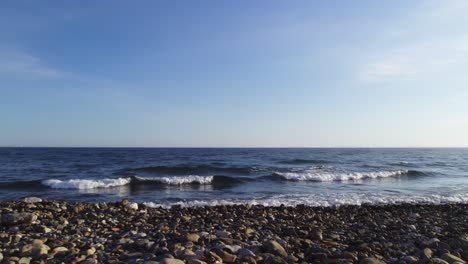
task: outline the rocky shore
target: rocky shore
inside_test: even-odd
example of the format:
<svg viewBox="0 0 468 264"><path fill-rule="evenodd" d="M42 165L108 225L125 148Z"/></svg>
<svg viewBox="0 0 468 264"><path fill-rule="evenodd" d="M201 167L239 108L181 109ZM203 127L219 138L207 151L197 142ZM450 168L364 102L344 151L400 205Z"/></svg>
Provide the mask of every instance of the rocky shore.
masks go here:
<svg viewBox="0 0 468 264"><path fill-rule="evenodd" d="M38 198L30 197L20 201L0 202L0 263L168 263L267 263L452 263L464 263L468 258L468 204L424 205L407 204L374 206L344 206L336 208L297 206L293 207L270 207L246 205L183 208L179 207L166 208L151 208L124 200L117 203L99 203L93 204L43 200Z"/></svg>

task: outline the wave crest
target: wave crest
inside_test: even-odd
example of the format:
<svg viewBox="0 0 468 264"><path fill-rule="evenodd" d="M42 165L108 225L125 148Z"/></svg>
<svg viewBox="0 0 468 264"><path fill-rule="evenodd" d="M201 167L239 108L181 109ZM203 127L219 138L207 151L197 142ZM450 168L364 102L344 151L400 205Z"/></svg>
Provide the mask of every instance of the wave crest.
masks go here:
<svg viewBox="0 0 468 264"><path fill-rule="evenodd" d="M149 181L156 182L169 185L174 185L195 184L210 184L213 182L214 176L206 176L191 175L187 176L183 176L165 177L160 177L148 178L136 176L135 179L139 180L140 181Z"/></svg>
<svg viewBox="0 0 468 264"><path fill-rule="evenodd" d="M282 176L283 180L298 181L329 182L332 181L345 181L366 179L383 178L403 175L408 173L409 171L405 170L387 171L363 172L328 172L309 170L310 171L298 172L276 172L272 175L272 179L278 179L278 176Z"/></svg>
<svg viewBox="0 0 468 264"><path fill-rule="evenodd" d="M116 179L99 179L95 180L87 179L77 179L65 180L51 179L42 181L42 184L52 188L59 189L87 189L104 188L108 188L122 186L130 184L132 178L118 178Z"/></svg>

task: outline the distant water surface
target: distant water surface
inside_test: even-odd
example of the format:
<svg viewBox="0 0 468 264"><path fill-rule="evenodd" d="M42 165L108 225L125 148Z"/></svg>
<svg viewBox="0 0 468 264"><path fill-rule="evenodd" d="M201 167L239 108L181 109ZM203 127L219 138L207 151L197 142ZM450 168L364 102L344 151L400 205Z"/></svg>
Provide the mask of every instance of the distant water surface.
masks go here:
<svg viewBox="0 0 468 264"><path fill-rule="evenodd" d="M0 200L13 200L28 196L90 202L117 201L125 198L152 206L169 206L177 204L185 206L196 206L247 203L269 205L293 205L302 204L318 206L371 203L398 203L403 202L426 203L468 202L468 149L256 149L228 148L222 149L172 148L0 148Z"/></svg>

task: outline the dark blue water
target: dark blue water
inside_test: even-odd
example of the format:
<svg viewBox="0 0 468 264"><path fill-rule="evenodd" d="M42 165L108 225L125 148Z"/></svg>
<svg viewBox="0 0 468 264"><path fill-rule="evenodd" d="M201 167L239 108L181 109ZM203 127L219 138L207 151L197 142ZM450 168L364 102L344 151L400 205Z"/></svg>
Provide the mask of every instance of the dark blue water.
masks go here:
<svg viewBox="0 0 468 264"><path fill-rule="evenodd" d="M332 205L374 203L395 203L406 202L425 203L468 202L468 149L202 149L122 148L118 149L106 148L0 148L0 199L12 200L28 196L91 202L120 200L124 198L154 206L180 204L188 206L247 203L270 205Z"/></svg>

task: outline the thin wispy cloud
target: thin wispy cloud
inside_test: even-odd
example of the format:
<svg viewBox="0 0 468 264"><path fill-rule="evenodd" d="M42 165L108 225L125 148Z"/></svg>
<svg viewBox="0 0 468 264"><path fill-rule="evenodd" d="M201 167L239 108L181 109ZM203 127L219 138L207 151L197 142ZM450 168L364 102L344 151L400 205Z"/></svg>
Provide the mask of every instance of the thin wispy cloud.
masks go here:
<svg viewBox="0 0 468 264"><path fill-rule="evenodd" d="M384 32L393 32L396 38L400 38L399 45L391 48L385 47L367 52L363 57L366 58L365 62L357 66L357 78L362 81L375 82L397 80L412 80L430 76L435 76L468 64L468 34L463 30L458 29L455 25L460 24L467 19L461 10L468 10L468 2L452 1L454 2L438 2L444 5L434 5L426 6L411 19L415 20L405 25L400 24L401 30L387 29L383 29ZM438 17L438 21L450 21L455 27L442 27L434 22L434 17ZM424 32L425 28L434 28L441 27L434 32Z"/></svg>
<svg viewBox="0 0 468 264"><path fill-rule="evenodd" d="M440 41L433 41L432 43L422 42L396 50L390 50L385 52L386 54L374 59L362 66L359 70L359 79L366 81L408 80L417 79L421 77L434 76L446 71L454 67L460 67L468 63L468 35Z"/></svg>
<svg viewBox="0 0 468 264"><path fill-rule="evenodd" d="M16 49L0 49L0 73L11 75L20 75L25 78L48 78L52 79L65 77L70 76L70 74L50 66L45 62L38 57L23 52Z"/></svg>

